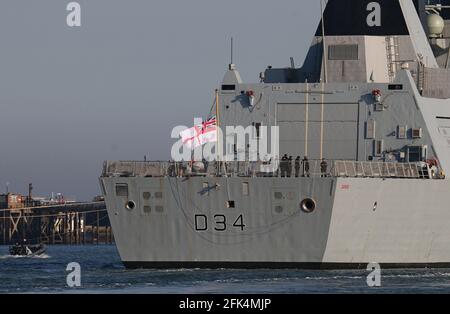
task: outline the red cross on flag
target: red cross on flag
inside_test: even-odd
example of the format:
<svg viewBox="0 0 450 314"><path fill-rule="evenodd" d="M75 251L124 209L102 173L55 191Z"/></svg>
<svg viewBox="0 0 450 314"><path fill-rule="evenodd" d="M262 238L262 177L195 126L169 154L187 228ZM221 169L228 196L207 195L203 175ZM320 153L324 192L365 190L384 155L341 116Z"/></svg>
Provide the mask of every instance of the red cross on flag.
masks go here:
<svg viewBox="0 0 450 314"><path fill-rule="evenodd" d="M187 129L180 133L180 137L182 138L183 144L190 149L194 149L207 143L212 142L217 142L217 121L215 116L206 121L191 128Z"/></svg>

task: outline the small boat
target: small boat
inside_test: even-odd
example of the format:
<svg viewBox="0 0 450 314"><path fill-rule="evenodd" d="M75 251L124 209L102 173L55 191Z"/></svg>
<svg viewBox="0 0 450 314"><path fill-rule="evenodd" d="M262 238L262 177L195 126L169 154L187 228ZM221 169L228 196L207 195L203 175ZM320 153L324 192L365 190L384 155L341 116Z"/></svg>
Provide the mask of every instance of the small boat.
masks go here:
<svg viewBox="0 0 450 314"><path fill-rule="evenodd" d="M39 256L45 253L46 251L46 247L42 244L34 245L18 244L14 244L16 245L10 247L9 249L10 255L15 256L31 256L29 257L35 256Z"/></svg>

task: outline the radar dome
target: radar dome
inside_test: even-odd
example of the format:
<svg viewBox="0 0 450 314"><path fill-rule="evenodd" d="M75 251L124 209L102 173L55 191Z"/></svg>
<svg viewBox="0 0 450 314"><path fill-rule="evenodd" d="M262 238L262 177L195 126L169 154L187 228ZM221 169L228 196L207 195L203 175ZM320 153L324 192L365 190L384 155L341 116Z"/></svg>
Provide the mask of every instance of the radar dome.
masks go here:
<svg viewBox="0 0 450 314"><path fill-rule="evenodd" d="M427 24L430 36L431 37L438 37L443 34L445 24L444 20L440 15L436 14L429 14L427 17Z"/></svg>

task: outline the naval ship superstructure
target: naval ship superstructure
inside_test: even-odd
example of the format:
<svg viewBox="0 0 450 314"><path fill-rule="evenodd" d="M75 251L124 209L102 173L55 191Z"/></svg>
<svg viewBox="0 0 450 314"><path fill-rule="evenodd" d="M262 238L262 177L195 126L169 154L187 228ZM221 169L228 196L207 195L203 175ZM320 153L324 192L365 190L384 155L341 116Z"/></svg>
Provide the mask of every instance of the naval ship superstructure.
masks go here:
<svg viewBox="0 0 450 314"><path fill-rule="evenodd" d="M342 268L366 267L367 263L376 262L386 267L437 267L450 265L450 176L450 125L450 28L449 1L395 0L328 0L303 67L267 68L260 76L260 83L244 84L234 64L230 65L218 90L220 120L222 125L263 126L279 126L279 154L310 159L308 173L286 176L275 170L272 174L256 172L240 162L183 171L183 166L162 162L106 161L100 180L119 253L126 267L173 268ZM324 159L327 163L326 172L320 166Z"/></svg>

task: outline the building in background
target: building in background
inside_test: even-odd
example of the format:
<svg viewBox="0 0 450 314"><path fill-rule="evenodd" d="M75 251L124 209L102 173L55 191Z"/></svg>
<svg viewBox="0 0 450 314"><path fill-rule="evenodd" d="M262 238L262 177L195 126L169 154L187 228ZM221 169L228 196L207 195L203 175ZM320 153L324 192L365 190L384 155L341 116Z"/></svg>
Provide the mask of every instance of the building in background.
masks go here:
<svg viewBox="0 0 450 314"><path fill-rule="evenodd" d="M0 197L0 209L12 209L23 208L26 197L20 194L8 193L6 194L1 194Z"/></svg>

